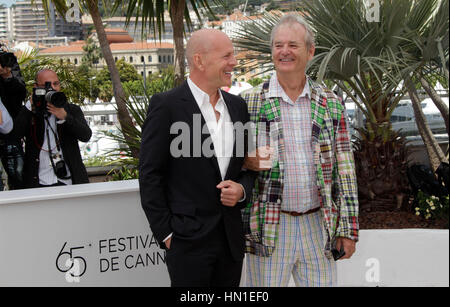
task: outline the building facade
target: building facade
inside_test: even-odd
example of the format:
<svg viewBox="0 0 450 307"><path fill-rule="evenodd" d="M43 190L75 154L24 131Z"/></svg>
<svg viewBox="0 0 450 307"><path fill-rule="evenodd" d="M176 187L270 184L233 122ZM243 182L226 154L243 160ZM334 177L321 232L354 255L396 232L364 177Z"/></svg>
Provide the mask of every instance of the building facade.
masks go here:
<svg viewBox="0 0 450 307"><path fill-rule="evenodd" d="M133 65L141 76L149 76L160 73L161 71L174 63L174 44L167 43L131 42L133 43L111 43L110 45L114 59L117 60L122 59L126 62ZM57 46L43 50L39 53L42 55L60 58L76 65L82 65L83 49L84 42L76 42L66 46ZM95 67L99 70L107 66L104 59L101 59Z"/></svg>
<svg viewBox="0 0 450 307"><path fill-rule="evenodd" d="M57 14L52 4L49 7L50 15L47 25L45 14L41 0L36 0L33 5L30 0L19 0L13 7L14 40L19 43L32 41L35 42L41 42L51 37L66 37L70 42L82 38L82 30L81 23L67 23L59 16Z"/></svg>
<svg viewBox="0 0 450 307"><path fill-rule="evenodd" d="M8 19L9 21L8 15L9 17L9 9L5 7L0 5L0 41L4 41L8 40L9 32L9 24Z"/></svg>

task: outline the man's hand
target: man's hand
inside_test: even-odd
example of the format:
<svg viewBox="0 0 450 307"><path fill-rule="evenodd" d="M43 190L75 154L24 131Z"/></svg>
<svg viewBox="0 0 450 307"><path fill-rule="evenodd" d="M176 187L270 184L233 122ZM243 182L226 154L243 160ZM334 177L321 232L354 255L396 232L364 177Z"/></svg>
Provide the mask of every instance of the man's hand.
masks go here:
<svg viewBox="0 0 450 307"><path fill-rule="evenodd" d="M225 181L223 181L218 185L216 187L221 190L221 201L223 205L230 207L234 207L237 203L238 201L242 199L244 195L244 191L241 185L233 181L229 180Z"/></svg>
<svg viewBox="0 0 450 307"><path fill-rule="evenodd" d="M169 238L164 242L166 246L166 247L169 251L170 248L171 242L171 237Z"/></svg>
<svg viewBox="0 0 450 307"><path fill-rule="evenodd" d="M58 108L53 105L52 104L48 102L47 104L47 108L49 112L55 116L58 120L65 120L67 116L67 113L64 108Z"/></svg>
<svg viewBox="0 0 450 307"><path fill-rule="evenodd" d="M342 237L338 237L336 240L336 248L337 250L341 250L342 245L346 254L341 258L339 259L350 259L351 257L354 253L356 248L355 245L356 245L355 241L352 240L347 238Z"/></svg>
<svg viewBox="0 0 450 307"><path fill-rule="evenodd" d="M248 154L245 158L243 168L255 171L263 171L268 170L272 168L272 157L274 149L268 146L258 148L254 151Z"/></svg>

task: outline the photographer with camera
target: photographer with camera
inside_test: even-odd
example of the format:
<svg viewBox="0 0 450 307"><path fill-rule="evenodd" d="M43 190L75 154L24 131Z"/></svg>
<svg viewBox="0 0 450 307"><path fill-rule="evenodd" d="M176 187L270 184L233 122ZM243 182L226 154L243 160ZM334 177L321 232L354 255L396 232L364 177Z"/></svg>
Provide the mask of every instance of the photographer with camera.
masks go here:
<svg viewBox="0 0 450 307"><path fill-rule="evenodd" d="M88 142L91 137L92 133L79 106L68 103L65 95L61 91L61 85L57 74L49 69L43 69L37 73L32 98L22 109L14 122L14 135L26 138L25 153L24 178L25 186L29 188L64 185L88 183L89 181L86 169L82 161L78 141Z"/></svg>
<svg viewBox="0 0 450 307"><path fill-rule="evenodd" d="M14 119L20 111L26 96L26 89L25 84L21 78L20 74L20 70L17 59L13 53L0 50L0 98L9 115ZM11 134L0 134L0 158L4 168L8 176L8 185L10 190L23 188L23 179L22 175L23 169L23 160L24 154L21 140L15 137ZM1 186L0 190L4 190Z"/></svg>

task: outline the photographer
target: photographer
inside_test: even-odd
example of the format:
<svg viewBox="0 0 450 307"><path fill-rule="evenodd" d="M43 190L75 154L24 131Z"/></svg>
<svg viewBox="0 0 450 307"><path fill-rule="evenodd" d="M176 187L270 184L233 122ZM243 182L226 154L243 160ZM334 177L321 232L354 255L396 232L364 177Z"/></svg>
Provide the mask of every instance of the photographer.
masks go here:
<svg viewBox="0 0 450 307"><path fill-rule="evenodd" d="M20 137L25 137L26 141L25 152L24 179L25 187L40 187L88 183L89 181L86 169L82 161L78 141L88 142L92 133L80 108L76 105L67 103L67 97L60 91L61 86L58 76L53 70L44 69L37 73L32 98L22 109L14 122L14 134Z"/></svg>
<svg viewBox="0 0 450 307"><path fill-rule="evenodd" d="M18 65L17 60L13 53L7 52L0 50L0 97L10 116L14 119L18 114L26 97L26 87L20 76L20 69ZM6 135L0 133L0 157L4 168L8 175L8 184L10 190L23 188L23 181L22 177L23 167L23 157L24 155L21 140L10 134Z"/></svg>

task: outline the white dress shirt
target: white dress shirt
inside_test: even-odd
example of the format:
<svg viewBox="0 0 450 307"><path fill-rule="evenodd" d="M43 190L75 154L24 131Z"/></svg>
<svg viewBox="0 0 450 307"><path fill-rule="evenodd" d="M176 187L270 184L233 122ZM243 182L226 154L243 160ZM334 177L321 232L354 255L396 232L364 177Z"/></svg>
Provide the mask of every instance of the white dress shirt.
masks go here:
<svg viewBox="0 0 450 307"><path fill-rule="evenodd" d="M8 134L13 128L13 121L9 113L6 108L3 104L0 98L0 108L2 119L2 124L0 124L0 133L3 134Z"/></svg>
<svg viewBox="0 0 450 307"><path fill-rule="evenodd" d="M63 124L66 120L58 120L53 114L47 118L49 123L50 123L50 127L48 127L48 123L44 119L44 140L41 149L39 157L39 183L42 185L52 185L58 183L58 181L67 185L72 185L72 179L61 179L57 177L52 166L49 154L49 141L50 143L50 147L53 155L58 153L64 161L64 157L60 146L59 145L60 150L58 152L58 147L56 142L55 135L52 130L57 134L57 124ZM25 106L31 111L31 103L29 100ZM71 175L66 162L67 177L70 177ZM46 129L50 130L48 132L49 137L47 137Z"/></svg>
<svg viewBox="0 0 450 307"><path fill-rule="evenodd" d="M222 179L224 180L232 155L233 157L234 139L234 132L233 123L221 93L219 89L219 99L214 109L210 102L209 95L203 91L188 77L188 85L199 107L208 127L214 147L214 152L218 162ZM215 111L221 114L217 122Z"/></svg>

